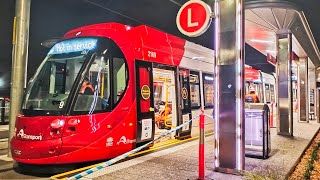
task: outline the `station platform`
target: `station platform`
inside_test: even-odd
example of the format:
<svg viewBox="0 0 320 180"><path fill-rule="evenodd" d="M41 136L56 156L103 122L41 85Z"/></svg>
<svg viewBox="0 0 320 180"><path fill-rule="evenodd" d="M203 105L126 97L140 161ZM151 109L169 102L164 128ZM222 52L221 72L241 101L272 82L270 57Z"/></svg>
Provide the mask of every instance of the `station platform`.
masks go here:
<svg viewBox="0 0 320 180"><path fill-rule="evenodd" d="M152 179L197 179L198 177L198 139L179 144L165 149L152 151L121 162L100 170L82 178L86 180L119 179L141 180ZM314 135L319 131L320 125L313 120L308 123L298 123L295 113L294 118L294 137L278 136L276 128L271 128L271 151L270 156L267 160L250 158L245 157L245 174L257 174L264 175L272 173L276 175L280 179L284 179L293 169ZM206 165L206 179L225 180L223 179L234 180L243 179L246 177L215 172L213 166L213 153L214 145L213 134L206 137L205 151ZM5 155L0 155L0 179L46 179L50 178L39 177L35 174L31 176L22 174L13 170L14 162ZM69 172L63 173L63 176L56 175L51 177L51 179L63 179L82 171L73 170ZM7 141L2 142L7 144Z"/></svg>
<svg viewBox="0 0 320 180"><path fill-rule="evenodd" d="M169 179L198 179L198 139L190 142L185 143L166 149L162 150L121 162L95 172L80 179L90 180L117 179L143 180L152 179L160 180ZM311 121L308 123L298 123L297 119L295 114L294 123L294 137L288 137L277 135L277 131L276 128L271 128L271 150L270 157L265 160L245 157L245 169L244 176L239 176L215 172L213 166L213 159L214 142L213 135L206 137L205 143L206 175L206 179L223 180L234 180L243 179L251 174L256 174L264 176L272 174L280 179L284 179L293 169L298 162L301 156L314 136L319 131L320 125L315 121ZM60 179L59 176L54 176L50 179ZM70 176L76 172L74 171L70 172Z"/></svg>
<svg viewBox="0 0 320 180"><path fill-rule="evenodd" d="M0 125L0 155L3 155L7 153L8 151L8 143L9 129L9 125Z"/></svg>

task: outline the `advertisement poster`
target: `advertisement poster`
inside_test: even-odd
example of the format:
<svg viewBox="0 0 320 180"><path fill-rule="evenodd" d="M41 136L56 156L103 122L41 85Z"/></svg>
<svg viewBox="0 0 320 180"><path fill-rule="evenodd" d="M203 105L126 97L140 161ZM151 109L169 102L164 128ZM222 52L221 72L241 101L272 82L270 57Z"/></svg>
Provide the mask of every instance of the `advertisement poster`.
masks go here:
<svg viewBox="0 0 320 180"><path fill-rule="evenodd" d="M152 119L143 119L142 122L141 140L143 140L150 139L152 135Z"/></svg>
<svg viewBox="0 0 320 180"><path fill-rule="evenodd" d="M189 114L185 114L187 115L183 115L183 123L184 123L190 120L189 118ZM182 127L182 131L188 131L189 129L189 123L187 124Z"/></svg>

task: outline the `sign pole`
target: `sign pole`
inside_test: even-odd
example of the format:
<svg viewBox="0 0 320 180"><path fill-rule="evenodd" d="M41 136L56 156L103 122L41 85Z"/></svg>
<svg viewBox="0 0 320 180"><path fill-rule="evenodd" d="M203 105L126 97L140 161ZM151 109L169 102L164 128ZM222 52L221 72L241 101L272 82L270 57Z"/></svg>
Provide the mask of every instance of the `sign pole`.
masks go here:
<svg viewBox="0 0 320 180"><path fill-rule="evenodd" d="M16 118L20 111L25 86L26 82L26 73L28 53L29 33L30 9L31 4L31 0L16 0L16 13L14 22L13 47L12 71L11 76L10 112L9 128L8 149L8 153L10 158L11 156L10 145L10 141L14 134L14 130L15 126Z"/></svg>
<svg viewBox="0 0 320 180"><path fill-rule="evenodd" d="M200 132L199 141L199 175L198 179L202 180L205 179L205 148L204 150L205 146L204 140L205 142L204 123L204 111L202 108L199 122L199 128Z"/></svg>

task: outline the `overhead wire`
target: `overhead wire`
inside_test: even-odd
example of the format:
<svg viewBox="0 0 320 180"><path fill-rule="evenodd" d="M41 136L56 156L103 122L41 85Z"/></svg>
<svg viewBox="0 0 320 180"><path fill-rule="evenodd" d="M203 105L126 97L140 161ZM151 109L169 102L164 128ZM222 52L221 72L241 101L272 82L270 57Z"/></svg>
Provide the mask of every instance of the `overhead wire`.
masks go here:
<svg viewBox="0 0 320 180"><path fill-rule="evenodd" d="M88 3L96 6L109 11L116 14L129 19L133 21L137 22L141 24L145 24L144 23L136 19L130 17L121 13L106 7L99 4L91 1L89 0L83 0Z"/></svg>
<svg viewBox="0 0 320 180"><path fill-rule="evenodd" d="M183 5L179 3L174 0L168 0L171 2L179 6L181 6Z"/></svg>
<svg viewBox="0 0 320 180"><path fill-rule="evenodd" d="M141 24L146 24L146 25L148 24L137 19L131 17L127 15L121 13L117 11L113 10L98 3L93 2L90 0L83 0L83 1L95 6L96 6L105 10L109 11L118 15L126 18ZM175 5L182 6L180 3L174 0L168 0L171 2L175 4ZM154 26L150 25L148 26L152 27Z"/></svg>

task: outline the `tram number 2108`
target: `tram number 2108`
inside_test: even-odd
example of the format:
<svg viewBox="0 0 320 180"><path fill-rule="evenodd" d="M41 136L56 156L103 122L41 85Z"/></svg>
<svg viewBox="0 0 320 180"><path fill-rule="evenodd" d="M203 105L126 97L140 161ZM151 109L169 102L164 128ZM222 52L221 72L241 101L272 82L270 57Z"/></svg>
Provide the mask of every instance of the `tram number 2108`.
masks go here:
<svg viewBox="0 0 320 180"><path fill-rule="evenodd" d="M156 58L157 55L156 52L150 51L148 51L148 57L155 58Z"/></svg>

